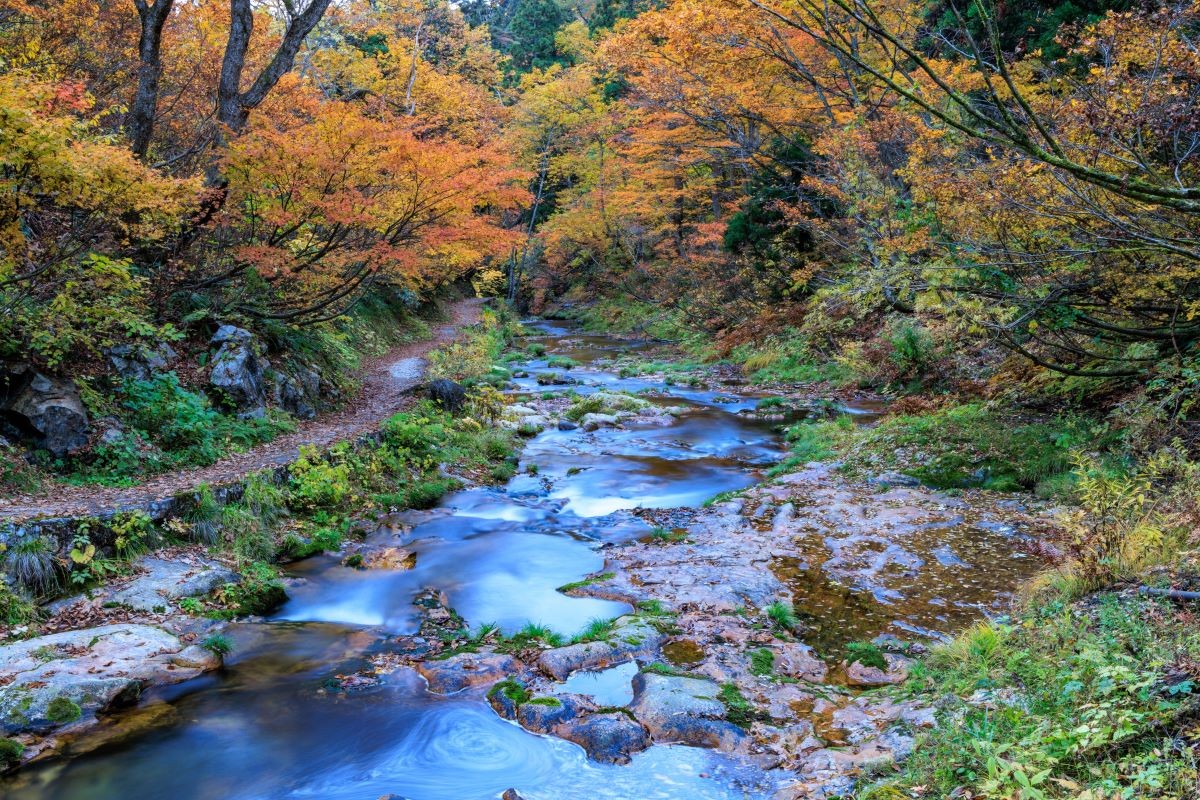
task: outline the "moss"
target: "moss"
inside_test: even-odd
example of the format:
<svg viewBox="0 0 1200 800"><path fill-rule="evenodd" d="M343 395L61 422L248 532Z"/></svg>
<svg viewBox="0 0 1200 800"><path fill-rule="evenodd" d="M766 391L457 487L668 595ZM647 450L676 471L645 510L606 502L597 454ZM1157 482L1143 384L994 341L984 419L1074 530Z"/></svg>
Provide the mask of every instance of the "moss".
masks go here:
<svg viewBox="0 0 1200 800"><path fill-rule="evenodd" d="M60 696L50 701L47 708L47 718L58 724L66 724L78 720L82 715L82 708L68 697Z"/></svg>
<svg viewBox="0 0 1200 800"><path fill-rule="evenodd" d="M536 705L554 708L558 708L562 706L562 702L558 698L552 697L535 697L527 701L527 704L532 705Z"/></svg>
<svg viewBox="0 0 1200 800"><path fill-rule="evenodd" d="M529 693L525 686L518 681L509 679L496 684L488 691L488 698L498 695L503 696L518 706L528 702L531 698Z"/></svg>
<svg viewBox="0 0 1200 800"><path fill-rule="evenodd" d="M606 572L595 576L561 586L556 590L563 593L608 581L615 579L616 574L612 572Z"/></svg>
<svg viewBox="0 0 1200 800"><path fill-rule="evenodd" d="M208 635L205 639L201 641L201 646L205 649L222 658L232 652L233 646L232 640L227 635L218 633Z"/></svg>
<svg viewBox="0 0 1200 800"><path fill-rule="evenodd" d="M6 738L0 738L0 769L8 769L20 763L21 758L26 747L21 743L15 740Z"/></svg>
<svg viewBox="0 0 1200 800"><path fill-rule="evenodd" d="M848 664L860 663L864 666L883 670L887 669L887 661L882 650L870 642L848 642L845 648L847 653L846 660Z"/></svg>
<svg viewBox="0 0 1200 800"><path fill-rule="evenodd" d="M767 648L760 648L750 653L750 669L753 674L761 676L768 676L773 674L775 657L773 652Z"/></svg>
<svg viewBox="0 0 1200 800"><path fill-rule="evenodd" d="M287 594L277 569L270 564L259 562L250 565L242 571L242 582L235 584L228 584L218 591L218 599L223 602L231 613L238 616L267 614L287 600Z"/></svg>

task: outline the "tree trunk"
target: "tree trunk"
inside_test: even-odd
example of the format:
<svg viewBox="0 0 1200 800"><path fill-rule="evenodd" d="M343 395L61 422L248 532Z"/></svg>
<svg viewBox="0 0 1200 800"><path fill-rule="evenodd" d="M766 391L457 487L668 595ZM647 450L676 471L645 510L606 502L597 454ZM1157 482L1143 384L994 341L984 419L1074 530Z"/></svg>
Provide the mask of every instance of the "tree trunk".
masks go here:
<svg viewBox="0 0 1200 800"><path fill-rule="evenodd" d="M131 142L131 149L138 157L144 157L147 153L153 132L162 66L161 55L162 33L172 8L174 0L158 0L151 6L144 0L134 0L141 24L139 43L139 58L138 83L128 116L127 129Z"/></svg>
<svg viewBox="0 0 1200 800"><path fill-rule="evenodd" d="M222 128L217 135L216 144L221 145L227 133L238 134L244 129L250 112L262 103L283 75L291 70L296 56L304 40L320 20L330 4L331 0L312 0L299 14L290 14L283 38L272 59L246 90L241 90L246 55L253 32L253 12L250 0L230 0L231 22L220 74L217 97L217 118ZM222 179L216 165L211 165L205 177L210 185L221 185Z"/></svg>

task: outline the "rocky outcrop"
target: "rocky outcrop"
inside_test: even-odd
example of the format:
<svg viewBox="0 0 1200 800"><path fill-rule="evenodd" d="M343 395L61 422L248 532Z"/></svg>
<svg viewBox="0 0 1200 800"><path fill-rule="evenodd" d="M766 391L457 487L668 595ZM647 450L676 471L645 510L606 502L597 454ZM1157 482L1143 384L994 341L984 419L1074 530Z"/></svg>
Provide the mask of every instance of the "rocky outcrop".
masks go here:
<svg viewBox="0 0 1200 800"><path fill-rule="evenodd" d="M264 346L250 331L231 325L222 325L212 338L211 344L217 347L209 377L211 390L217 401L248 416L262 414L269 404L287 411L300 419L311 419L316 416L322 389L321 375L310 366L294 365L286 369L276 369L266 357Z"/></svg>
<svg viewBox="0 0 1200 800"><path fill-rule="evenodd" d="M232 325L222 325L210 341L218 348L213 358L209 381L221 400L239 410L246 411L263 408L267 398L266 373L270 366L253 334L246 330Z"/></svg>
<svg viewBox="0 0 1200 800"><path fill-rule="evenodd" d="M0 433L48 451L57 457L65 456L87 445L90 429L88 414L74 381L48 376L27 365L16 365L0 369L0 414L3 418L4 426Z"/></svg>
<svg viewBox="0 0 1200 800"><path fill-rule="evenodd" d="M136 700L145 687L182 682L220 665L218 656L157 627L137 624L116 624L43 636L0 647L0 735L11 737L21 735L42 736L66 727L81 731L95 722L96 714Z"/></svg>

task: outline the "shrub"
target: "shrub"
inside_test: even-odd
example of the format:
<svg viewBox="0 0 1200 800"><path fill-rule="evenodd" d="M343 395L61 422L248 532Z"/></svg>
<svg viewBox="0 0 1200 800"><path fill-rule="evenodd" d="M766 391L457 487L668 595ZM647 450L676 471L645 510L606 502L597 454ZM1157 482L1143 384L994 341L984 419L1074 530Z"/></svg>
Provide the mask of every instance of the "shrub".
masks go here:
<svg viewBox="0 0 1200 800"><path fill-rule="evenodd" d="M348 498L352 491L349 466L344 463L334 463L327 458L322 458L315 448L308 446L300 448L300 455L290 468L291 496L300 505L314 509L338 507Z"/></svg>

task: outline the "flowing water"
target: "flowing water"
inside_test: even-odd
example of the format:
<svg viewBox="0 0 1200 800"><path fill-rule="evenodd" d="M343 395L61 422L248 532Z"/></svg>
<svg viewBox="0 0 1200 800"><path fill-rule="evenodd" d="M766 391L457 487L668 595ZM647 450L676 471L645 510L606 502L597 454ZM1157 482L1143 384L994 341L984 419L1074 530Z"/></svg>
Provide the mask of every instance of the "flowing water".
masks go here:
<svg viewBox="0 0 1200 800"><path fill-rule="evenodd" d="M673 426L636 425L592 432L549 430L528 442L522 466L537 465L536 474L523 473L502 489L476 488L454 493L430 512L410 512L386 521L370 538L371 545L399 545L416 554L416 566L406 571L349 569L332 556L314 558L292 566L291 600L268 622L230 626L235 648L222 672L158 693L141 710L117 718L107 731L108 743L89 753L36 765L0 786L0 796L17 800L200 800L302 798L369 800L393 793L409 800L484 800L515 786L529 800L661 798L697 800L770 797L772 778L717 753L685 747L654 746L625 766L596 765L575 744L531 734L497 716L479 699L433 696L413 673L401 669L374 689L348 694L325 691L334 676L355 671L389 634L414 633L419 621L412 599L427 587L442 590L471 626L493 622L509 633L532 621L572 635L594 618L614 617L630 609L623 603L567 597L555 588L603 568L602 546L648 535L649 528L631 510L698 505L718 493L747 487L760 479L759 469L781 459L784 445L772 425L737 413L755 406L758 398L734 391L666 385L660 380L619 376L606 360L647 346L583 333L564 323L541 323L533 340L582 364L569 373L580 395L603 389L662 392L655 402L691 407ZM570 688L616 706L629 701L633 664L599 674L571 676ZM523 365L530 375L515 381L525 394L546 391L535 379L554 371L544 359ZM791 579L802 574L794 565L781 565ZM857 409L865 421L874 409ZM702 654L677 653L684 661Z"/></svg>

